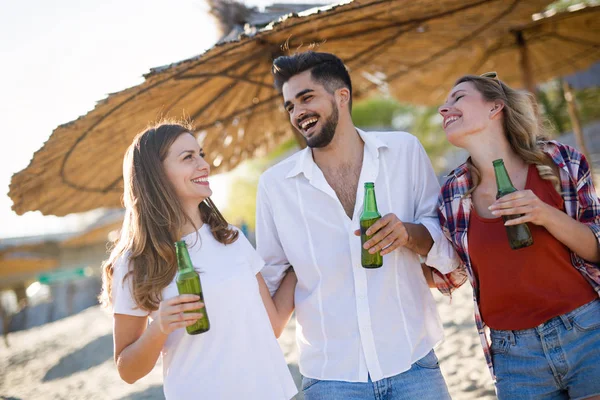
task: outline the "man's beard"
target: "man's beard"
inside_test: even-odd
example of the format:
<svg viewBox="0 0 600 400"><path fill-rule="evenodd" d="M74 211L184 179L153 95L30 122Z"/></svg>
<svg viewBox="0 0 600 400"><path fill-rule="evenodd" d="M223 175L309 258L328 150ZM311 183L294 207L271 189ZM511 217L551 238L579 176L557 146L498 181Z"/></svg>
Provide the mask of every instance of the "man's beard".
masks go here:
<svg viewBox="0 0 600 400"><path fill-rule="evenodd" d="M326 147L332 140L335 134L338 122L338 110L336 102L332 102L332 112L331 114L324 123L322 128L320 132L313 134L313 136L309 138L305 138L308 147L313 148L319 148Z"/></svg>

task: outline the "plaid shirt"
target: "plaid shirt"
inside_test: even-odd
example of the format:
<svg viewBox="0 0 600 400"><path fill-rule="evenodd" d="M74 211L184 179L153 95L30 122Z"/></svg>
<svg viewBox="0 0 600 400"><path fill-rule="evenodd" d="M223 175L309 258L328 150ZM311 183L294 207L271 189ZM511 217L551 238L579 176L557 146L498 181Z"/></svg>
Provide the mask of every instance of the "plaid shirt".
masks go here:
<svg viewBox="0 0 600 400"><path fill-rule="evenodd" d="M486 333L486 326L481 317L478 300L479 296L478 282L474 277L468 249L468 233L470 212L472 208L471 194L465 195L472 185L471 177L466 164L462 164L448 175L448 179L443 186L438 202L438 214L443 232L453 245L461 261L461 266L445 276L434 269L434 280L438 289L445 295L451 295L452 291L461 286L468 278L473 288L475 320L487 363L493 378L495 379L489 342ZM566 214L590 227L600 244L600 203L594 188L589 165L584 156L573 148L555 141L544 142L542 150L549 155L559 168L562 193ZM588 262L571 252L571 264L581 273L600 296L600 266Z"/></svg>

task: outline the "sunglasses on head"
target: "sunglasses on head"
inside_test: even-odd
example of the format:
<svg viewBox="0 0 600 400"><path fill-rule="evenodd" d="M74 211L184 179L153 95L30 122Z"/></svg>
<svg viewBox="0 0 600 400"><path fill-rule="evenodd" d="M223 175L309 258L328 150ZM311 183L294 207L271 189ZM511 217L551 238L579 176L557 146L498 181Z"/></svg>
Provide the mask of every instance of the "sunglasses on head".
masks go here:
<svg viewBox="0 0 600 400"><path fill-rule="evenodd" d="M493 71L491 72L487 72L480 75L480 77L493 79L498 80L498 76L497 72Z"/></svg>

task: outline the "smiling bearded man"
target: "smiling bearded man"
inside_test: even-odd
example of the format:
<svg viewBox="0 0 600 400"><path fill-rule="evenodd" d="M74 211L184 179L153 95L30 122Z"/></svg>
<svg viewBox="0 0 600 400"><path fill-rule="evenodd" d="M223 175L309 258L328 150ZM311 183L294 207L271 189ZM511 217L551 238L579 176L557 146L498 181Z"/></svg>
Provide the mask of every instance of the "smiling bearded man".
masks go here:
<svg viewBox="0 0 600 400"><path fill-rule="evenodd" d="M304 136L308 147L313 148L321 148L327 146L333 139L338 124L339 112L336 103L332 101L331 103L332 111L329 117L325 121L319 133L312 133L312 128L316 126L320 119L318 115L315 114L306 116L302 116L297 125L301 127L300 132L304 134L304 132L311 132L311 137Z"/></svg>
<svg viewBox="0 0 600 400"><path fill-rule="evenodd" d="M293 266L298 279L295 294L300 371L303 376L302 388L306 400L399 399L437 400L450 398L433 349L443 338L443 332L433 297L422 272L432 275L428 267L421 269L420 256L425 257L427 264L446 274L458 266L456 255L442 233L435 210L439 189L439 184L427 155L416 137L406 132L364 132L355 127L351 118L352 88L350 77L342 61L333 54L306 52L275 59L273 69L276 88L280 91L293 128L302 134L309 146L264 172L259 181L256 225L257 249L267 265L261 271L272 293L278 288L286 270ZM379 208L385 215L370 228L372 237L364 246L372 252L381 251L384 261L382 269L368 270L361 266L361 242L358 229L365 182L375 182Z"/></svg>

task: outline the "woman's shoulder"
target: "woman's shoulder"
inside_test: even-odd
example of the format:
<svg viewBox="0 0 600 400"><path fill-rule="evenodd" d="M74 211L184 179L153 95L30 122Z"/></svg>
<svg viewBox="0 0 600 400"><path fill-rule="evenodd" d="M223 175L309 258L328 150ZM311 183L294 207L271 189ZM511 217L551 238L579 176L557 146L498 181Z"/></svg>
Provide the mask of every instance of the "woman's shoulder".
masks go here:
<svg viewBox="0 0 600 400"><path fill-rule="evenodd" d="M247 248L248 246L252 247L248 239L240 228L234 225L230 224L228 225L228 229L236 233L235 237L231 240L225 243L219 240L214 234L211 227L206 224L197 232L200 234L200 240L204 239L209 238L211 243L212 243L211 247L215 247L227 249L232 250L238 250L241 248Z"/></svg>
<svg viewBox="0 0 600 400"><path fill-rule="evenodd" d="M544 141L540 141L539 144L544 152L552 158L556 164L567 163L571 163L575 161L580 162L584 156L582 153L575 148L567 144L554 140L546 140Z"/></svg>
<svg viewBox="0 0 600 400"><path fill-rule="evenodd" d="M251 265L256 274L261 269L264 264L254 246L239 227L230 224L229 228L237 233L236 239L228 243L223 243L212 237L209 247L205 247L205 253L200 248L198 255L205 260L208 258L213 259L217 258L222 262L226 262L232 265Z"/></svg>
<svg viewBox="0 0 600 400"><path fill-rule="evenodd" d="M113 270L113 279L117 277L124 278L131 269L131 260L130 255L131 255L130 251L126 251L119 254L115 256L114 261L112 266Z"/></svg>
<svg viewBox="0 0 600 400"><path fill-rule="evenodd" d="M551 159L554 164L559 168L565 168L574 179L581 176L586 176L590 168L590 164L583 153L571 146L555 140L541 141L540 145L542 149Z"/></svg>
<svg viewBox="0 0 600 400"><path fill-rule="evenodd" d="M231 244L235 244L238 246L243 247L247 249L248 247L252 247L252 245L242 230L238 227L230 224L229 228L237 232L237 237L233 243Z"/></svg>

